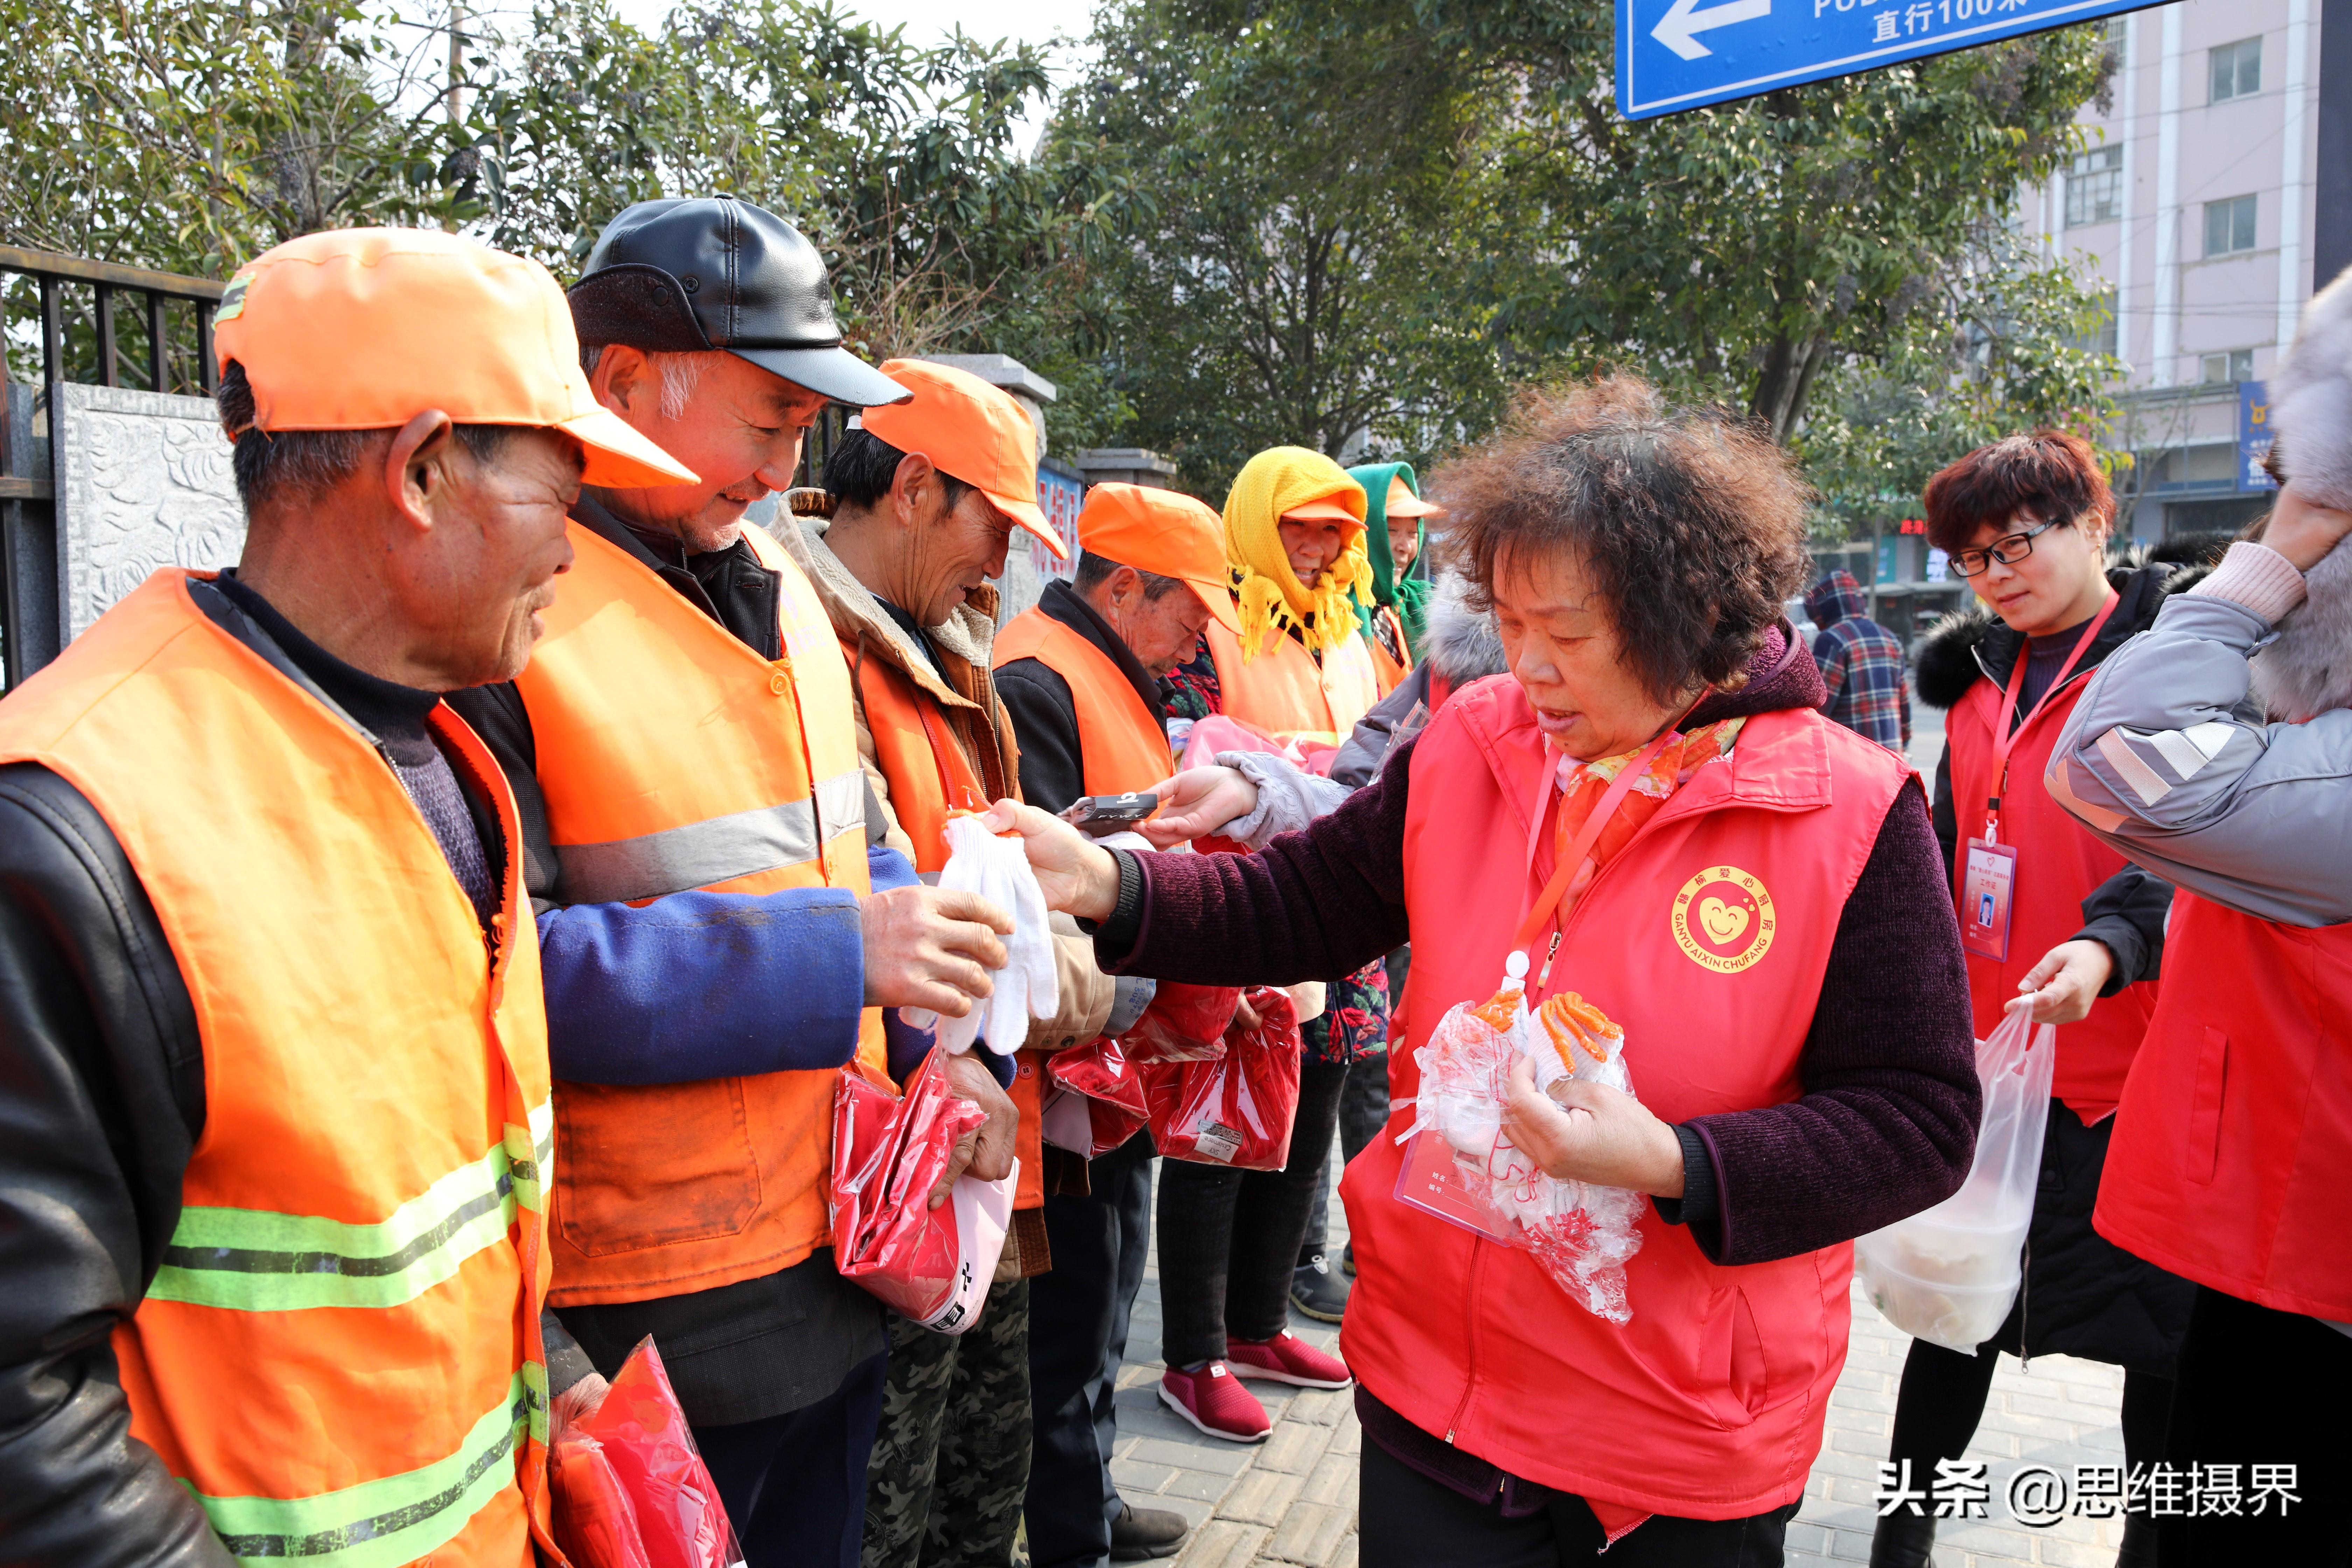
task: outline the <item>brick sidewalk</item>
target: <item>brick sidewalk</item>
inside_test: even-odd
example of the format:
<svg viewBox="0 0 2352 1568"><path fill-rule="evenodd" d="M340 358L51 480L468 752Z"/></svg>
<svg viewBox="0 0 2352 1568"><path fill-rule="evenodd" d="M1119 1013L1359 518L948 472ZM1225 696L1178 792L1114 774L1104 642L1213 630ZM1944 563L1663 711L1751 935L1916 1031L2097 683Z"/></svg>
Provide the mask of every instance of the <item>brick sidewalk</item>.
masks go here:
<svg viewBox="0 0 2352 1568"><path fill-rule="evenodd" d="M1136 1308L1129 1361L1119 1380L1120 1435L1113 1472L1130 1500L1181 1511L1195 1528L1176 1568L1351 1568L1356 1562L1357 1458L1362 1439L1349 1394L1253 1383L1276 1425L1265 1444L1246 1447L1207 1438L1159 1404L1160 1316L1156 1250ZM2120 1521L2074 1518L2046 1531L2020 1528L2008 1518L2002 1500L2008 1477L2027 1460L2046 1464L2069 1476L2075 1464L2120 1464L2120 1370L2063 1356L2036 1360L2030 1373L2005 1357L1969 1458L1987 1461L1993 1499L1990 1519L1945 1523L1935 1557L1939 1568L1988 1568L2021 1564L2107 1568L2114 1559ZM1790 1568L1832 1568L1867 1561L1878 1460L1885 1455L1897 1381L1909 1342L1856 1294L1850 1358L1832 1395L1825 1442L1789 1540ZM1294 1332L1336 1352L1337 1331L1293 1314ZM1344 1241L1344 1215L1334 1199L1335 1249Z"/></svg>

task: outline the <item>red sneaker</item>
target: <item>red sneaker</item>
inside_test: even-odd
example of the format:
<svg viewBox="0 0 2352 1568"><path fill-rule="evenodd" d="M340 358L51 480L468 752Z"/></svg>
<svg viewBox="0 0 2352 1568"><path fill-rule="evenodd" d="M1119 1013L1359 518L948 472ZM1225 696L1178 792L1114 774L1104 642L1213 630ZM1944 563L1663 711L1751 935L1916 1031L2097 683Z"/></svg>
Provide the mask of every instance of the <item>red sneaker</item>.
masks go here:
<svg viewBox="0 0 2352 1568"><path fill-rule="evenodd" d="M1272 1423L1257 1398L1241 1386L1224 1362L1213 1362L1194 1373L1171 1367L1164 1374L1159 1392L1161 1402L1208 1436L1235 1442L1255 1443L1266 1439Z"/></svg>
<svg viewBox="0 0 2352 1568"><path fill-rule="evenodd" d="M1286 1330L1269 1341L1256 1343L1228 1340L1228 1361L1235 1376L1275 1381L1315 1389L1343 1389L1351 1385L1351 1375L1339 1358L1318 1350Z"/></svg>

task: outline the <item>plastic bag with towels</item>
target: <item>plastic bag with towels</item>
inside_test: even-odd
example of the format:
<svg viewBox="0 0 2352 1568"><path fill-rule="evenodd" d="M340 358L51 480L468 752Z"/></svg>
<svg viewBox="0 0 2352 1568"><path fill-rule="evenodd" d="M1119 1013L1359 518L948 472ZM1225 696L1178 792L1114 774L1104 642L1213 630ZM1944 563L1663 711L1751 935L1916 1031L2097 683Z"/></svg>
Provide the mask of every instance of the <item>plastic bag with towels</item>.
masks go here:
<svg viewBox="0 0 2352 1568"><path fill-rule="evenodd" d="M977 1038L998 1055L1010 1055L1024 1042L1032 1018L1052 1017L1059 1003L1048 910L1020 838L992 835L974 815L950 816L944 830L950 854L936 885L944 889L973 890L1012 915L1015 931L1004 940L1009 957L1005 968L992 973L993 994L961 1017L943 1017L927 1009L903 1009L902 1017L915 1029L936 1027L939 1045L950 1054L963 1054Z"/></svg>
<svg viewBox="0 0 2352 1568"><path fill-rule="evenodd" d="M1969 1173L1958 1192L1940 1204L1855 1240L1855 1268L1874 1305L1895 1326L1917 1338L1962 1353L1974 1353L2006 1321L2021 1283L2022 1250L2038 1184L2054 1064L2054 1026L2031 1024L2029 1008L2009 1012L1990 1036L1977 1045L1977 1064L1983 1088L1983 1111Z"/></svg>
<svg viewBox="0 0 2352 1568"><path fill-rule="evenodd" d="M574 1568L741 1568L742 1557L715 1485L702 1461L650 1335L637 1344L598 1402L579 1385L552 1401L549 1465L552 1533Z"/></svg>
<svg viewBox="0 0 2352 1568"><path fill-rule="evenodd" d="M1522 1054L1530 1058L1539 1090L1570 1079L1600 1083L1632 1096L1621 1029L1573 992L1553 995L1530 1015L1525 1005L1523 954L1514 952L1505 986L1483 1005L1454 1005L1414 1056L1421 1074L1409 1148L1397 1187L1399 1199L1533 1255L1560 1289L1597 1316L1618 1323L1631 1320L1624 1266L1641 1247L1639 1222L1647 1199L1629 1190L1552 1177L1508 1141L1500 1128L1513 1068Z"/></svg>
<svg viewBox="0 0 2352 1568"><path fill-rule="evenodd" d="M1163 1157L1254 1170L1281 1170L1286 1163L1292 1128L1298 1105L1302 1044L1297 1005L1287 991L1271 987L1252 987L1245 995L1261 1020L1254 1028L1234 1020L1227 1028L1224 1054L1213 1058L1163 1062L1140 1068L1154 1143Z"/></svg>
<svg viewBox="0 0 2352 1568"><path fill-rule="evenodd" d="M1092 1159L1123 1144L1147 1123L1149 1112L1139 1068L1125 1058L1119 1041L1107 1037L1059 1052L1048 1060L1048 1089L1041 1108L1041 1135L1045 1142Z"/></svg>
<svg viewBox="0 0 2352 1568"><path fill-rule="evenodd" d="M961 1139L986 1121L978 1106L955 1095L946 1078L944 1052L934 1048L908 1081L902 1098L851 1071L843 1072L835 1090L834 1161L829 1197L836 1266L839 1271L917 1323L942 1333L962 1333L978 1320L1009 1228L1019 1163L1001 1181L984 1182L967 1174L955 1181L949 1201L931 1210L927 1201Z"/></svg>

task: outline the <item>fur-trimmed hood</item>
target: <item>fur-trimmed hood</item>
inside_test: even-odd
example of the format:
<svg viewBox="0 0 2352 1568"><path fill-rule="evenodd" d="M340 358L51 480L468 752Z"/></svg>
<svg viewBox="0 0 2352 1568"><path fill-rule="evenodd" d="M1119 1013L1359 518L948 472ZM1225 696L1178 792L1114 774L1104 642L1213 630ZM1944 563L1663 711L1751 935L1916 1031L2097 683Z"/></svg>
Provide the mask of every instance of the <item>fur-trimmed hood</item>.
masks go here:
<svg viewBox="0 0 2352 1568"><path fill-rule="evenodd" d="M1433 672L1455 690L1474 680L1503 672L1507 662L1493 612L1477 612L1467 604L1467 581L1454 572L1445 572L1434 581L1427 614L1427 629L1421 652Z"/></svg>
<svg viewBox="0 0 2352 1568"><path fill-rule="evenodd" d="M1933 708L1948 710L1958 703L1979 679L2006 683L2028 639L2007 626L1979 603L1942 617L1922 638L1914 660L1919 700ZM2192 586L2208 570L2155 562L2147 565L2109 568L2106 578L2123 601L2100 631L2099 638L2080 669L2093 668L2116 648L2151 624L2167 596Z"/></svg>

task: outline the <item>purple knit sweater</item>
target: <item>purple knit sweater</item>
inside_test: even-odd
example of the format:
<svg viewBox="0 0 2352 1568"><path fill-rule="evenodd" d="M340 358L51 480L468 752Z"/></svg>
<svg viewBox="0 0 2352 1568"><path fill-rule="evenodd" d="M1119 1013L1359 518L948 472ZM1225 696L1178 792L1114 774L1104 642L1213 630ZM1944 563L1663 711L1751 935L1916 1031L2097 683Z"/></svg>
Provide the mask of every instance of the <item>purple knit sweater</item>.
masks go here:
<svg viewBox="0 0 2352 1568"><path fill-rule="evenodd" d="M1953 902L1922 793L1916 785L1899 792L1839 921L1815 1015L1799 1060L1802 1096L1784 1104L1698 1118L1678 1127L1690 1171L1709 1189L1659 1205L1663 1218L1691 1221L1695 1240L1718 1264L1758 1263L1822 1248L1919 1211L1950 1194L1966 1176L1980 1109L1969 994ZM1140 919L1106 921L1096 944L1105 968L1197 984L1286 984L1347 973L1408 940L1402 857L1412 742L1392 753L1378 777L1331 815L1253 855L1135 855L1144 880ZM1738 692L1711 694L1689 718L1695 725L1739 715L1820 706L1826 695L1813 661L1776 630L1749 666L1750 682Z"/></svg>

